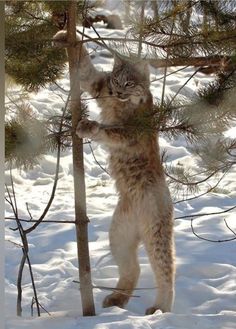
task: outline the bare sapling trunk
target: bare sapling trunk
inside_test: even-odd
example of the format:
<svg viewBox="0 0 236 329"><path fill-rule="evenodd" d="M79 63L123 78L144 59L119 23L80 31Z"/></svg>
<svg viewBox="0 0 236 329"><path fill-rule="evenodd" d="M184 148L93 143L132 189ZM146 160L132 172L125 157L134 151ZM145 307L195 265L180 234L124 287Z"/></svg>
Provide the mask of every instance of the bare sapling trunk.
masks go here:
<svg viewBox="0 0 236 329"><path fill-rule="evenodd" d="M75 133L77 125L82 116L82 112L80 96L80 87L78 65L78 59L76 56L76 48L71 46L67 48L68 52L69 69L70 79L71 101L70 107L72 115L72 128L73 134L72 138L73 142L72 148L73 156L74 186L75 208L75 216L78 254L79 270L79 276L81 296L83 315L86 316L90 316L95 315L95 311L91 279L90 261L88 243L88 219L86 213L86 198L84 173L83 152L83 141ZM70 45L75 45L76 41L76 28L77 6L75 1L71 1L68 10L68 21L67 25L68 35L68 41Z"/></svg>

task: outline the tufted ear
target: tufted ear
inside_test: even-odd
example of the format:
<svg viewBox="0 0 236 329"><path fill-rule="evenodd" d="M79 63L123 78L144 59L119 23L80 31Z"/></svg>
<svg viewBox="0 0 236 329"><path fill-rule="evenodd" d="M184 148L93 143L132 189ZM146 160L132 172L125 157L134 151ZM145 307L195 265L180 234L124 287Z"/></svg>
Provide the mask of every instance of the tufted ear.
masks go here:
<svg viewBox="0 0 236 329"><path fill-rule="evenodd" d="M118 54L114 53L114 63L113 68L115 68L123 64L124 62L120 56Z"/></svg>
<svg viewBox="0 0 236 329"><path fill-rule="evenodd" d="M150 77L149 64L147 60L141 59L142 60L135 61L135 63L133 64L136 70L143 76L145 80L150 81Z"/></svg>

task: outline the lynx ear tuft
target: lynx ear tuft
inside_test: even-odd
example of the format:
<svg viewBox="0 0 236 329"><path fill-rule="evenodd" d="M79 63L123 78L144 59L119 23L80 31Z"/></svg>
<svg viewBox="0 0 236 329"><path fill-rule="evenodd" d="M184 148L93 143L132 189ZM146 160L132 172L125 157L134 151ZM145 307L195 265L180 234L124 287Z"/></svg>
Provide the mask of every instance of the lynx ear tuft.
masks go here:
<svg viewBox="0 0 236 329"><path fill-rule="evenodd" d="M122 59L119 55L115 53L114 56L114 68L123 64L124 61Z"/></svg>
<svg viewBox="0 0 236 329"><path fill-rule="evenodd" d="M150 81L150 77L149 64L147 60L142 59L137 61L134 64L135 69L146 79L144 80Z"/></svg>

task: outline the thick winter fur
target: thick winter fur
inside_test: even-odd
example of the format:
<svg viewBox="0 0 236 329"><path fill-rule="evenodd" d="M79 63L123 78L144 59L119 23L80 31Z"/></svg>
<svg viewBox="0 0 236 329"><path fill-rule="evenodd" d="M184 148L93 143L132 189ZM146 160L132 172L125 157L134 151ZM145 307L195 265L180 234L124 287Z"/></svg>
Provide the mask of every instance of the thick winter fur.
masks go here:
<svg viewBox="0 0 236 329"><path fill-rule="evenodd" d="M174 295L174 280L175 276L173 226L173 210L171 198L166 182L160 158L158 141L155 133L141 134L122 127L127 125L136 116L143 111L151 111L153 102L149 87L149 74L147 65L143 61L129 62L115 57L113 72L99 72L93 65L85 48L79 53L80 46L78 48L79 72L81 80L81 88L95 97L101 109L101 123L84 119L78 124L77 133L81 138L87 137L102 143L108 147L110 172L115 181L119 199L113 217L109 234L111 250L119 270L119 280L117 284L117 290L104 299L103 306L107 307L115 305L122 307L127 303L137 283L140 271L137 256L137 249L141 241L144 243L155 277L157 288L157 295L154 305L146 310L146 314L154 313L158 309L164 312L171 311ZM60 31L54 38L56 45L66 43L66 31ZM107 128L106 125L115 127Z"/></svg>

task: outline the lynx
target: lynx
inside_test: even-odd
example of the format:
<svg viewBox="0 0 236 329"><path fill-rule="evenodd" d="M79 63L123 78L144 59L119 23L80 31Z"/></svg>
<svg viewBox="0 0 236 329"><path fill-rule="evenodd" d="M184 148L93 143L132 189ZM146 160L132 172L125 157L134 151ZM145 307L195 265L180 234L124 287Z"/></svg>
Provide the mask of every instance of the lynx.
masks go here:
<svg viewBox="0 0 236 329"><path fill-rule="evenodd" d="M175 267L174 263L173 208L169 190L167 186L159 152L159 146L156 132L148 133L138 133L126 128L129 124L138 114L144 111L152 111L153 102L152 95L149 89L150 84L148 66L146 62L142 60L135 61L125 60L120 56L116 55L114 59L114 66L112 72L102 72L96 69L92 63L85 46L77 48L78 61L81 87L95 98L101 109L101 122L84 119L78 123L77 133L80 138L88 138L103 144L107 147L109 154L109 167L111 175L114 179L118 195L118 203L114 212L109 234L110 247L119 271L119 279L115 291L104 299L103 307L117 306L122 307L127 303L137 283L140 272L137 252L140 241L144 244L154 273L157 289L157 295L154 305L146 310L146 314L151 314L158 310L165 312L171 312L174 294ZM54 37L54 44L61 47L66 45L67 36L66 31L60 31Z"/></svg>

